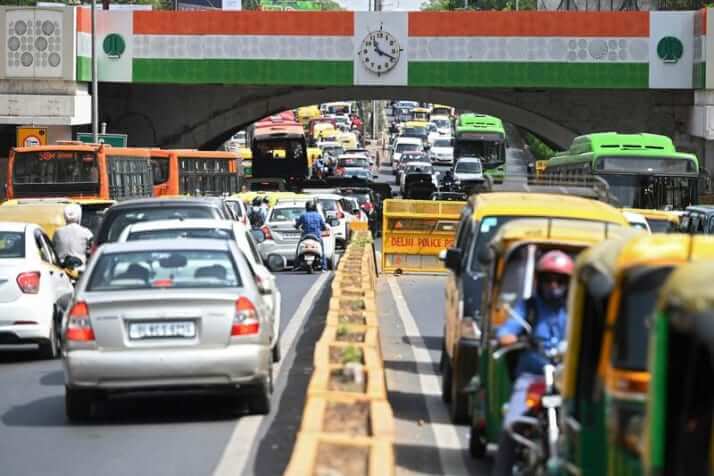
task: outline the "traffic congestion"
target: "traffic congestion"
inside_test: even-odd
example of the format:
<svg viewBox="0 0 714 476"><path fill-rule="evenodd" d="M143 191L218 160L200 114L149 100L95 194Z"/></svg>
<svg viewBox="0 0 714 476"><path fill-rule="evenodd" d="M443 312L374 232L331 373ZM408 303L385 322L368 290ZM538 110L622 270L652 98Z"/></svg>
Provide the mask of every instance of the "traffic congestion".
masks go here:
<svg viewBox="0 0 714 476"><path fill-rule="evenodd" d="M375 103L351 100L304 106L270 115L237 132L217 151L114 146L70 141L12 149L9 153L5 201L0 205L0 383L6 396L0 404L0 456L1 474L334 475L490 474L497 475L714 475L714 299L709 281L714 265L714 204L697 156L677 149L670 137L647 133L596 132L578 136L566 150L536 155L530 133L490 115L446 105L396 99ZM316 363L322 351L330 360L325 370ZM324 373L325 391L314 390Z"/></svg>

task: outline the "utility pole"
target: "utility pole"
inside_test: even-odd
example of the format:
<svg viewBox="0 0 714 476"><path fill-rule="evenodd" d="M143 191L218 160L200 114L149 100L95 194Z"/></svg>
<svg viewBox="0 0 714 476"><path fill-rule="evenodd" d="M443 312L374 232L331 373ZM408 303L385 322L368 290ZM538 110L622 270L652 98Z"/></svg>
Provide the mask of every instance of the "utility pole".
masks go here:
<svg viewBox="0 0 714 476"><path fill-rule="evenodd" d="M92 0L91 5L91 46L92 50L91 59L92 81L92 94L91 98L92 102L92 140L94 144L99 142L98 134L99 130L98 125L98 76L97 59L96 36L96 0Z"/></svg>

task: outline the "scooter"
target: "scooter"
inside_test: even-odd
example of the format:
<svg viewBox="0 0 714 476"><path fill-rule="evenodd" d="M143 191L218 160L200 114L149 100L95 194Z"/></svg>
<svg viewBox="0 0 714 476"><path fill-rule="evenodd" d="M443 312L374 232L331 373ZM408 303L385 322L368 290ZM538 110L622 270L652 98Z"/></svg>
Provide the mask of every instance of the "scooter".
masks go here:
<svg viewBox="0 0 714 476"><path fill-rule="evenodd" d="M322 246L318 237L309 234L302 237L298 243L295 264L295 269L304 269L308 274L312 274L314 271L322 269Z"/></svg>

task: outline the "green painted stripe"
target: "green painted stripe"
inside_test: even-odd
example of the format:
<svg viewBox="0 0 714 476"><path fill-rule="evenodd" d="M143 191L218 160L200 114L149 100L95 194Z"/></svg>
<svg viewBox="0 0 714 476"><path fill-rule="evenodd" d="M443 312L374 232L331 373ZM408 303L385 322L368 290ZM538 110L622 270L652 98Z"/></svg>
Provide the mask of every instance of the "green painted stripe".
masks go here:
<svg viewBox="0 0 714 476"><path fill-rule="evenodd" d="M81 56L77 56L76 77L76 81L91 81L91 58Z"/></svg>
<svg viewBox="0 0 714 476"><path fill-rule="evenodd" d="M284 85L299 85L344 86L353 84L353 61L271 60L229 60L207 59L179 59L175 60L153 59L133 59L133 82L142 83L169 83L192 84L220 83L227 84Z"/></svg>
<svg viewBox="0 0 714 476"><path fill-rule="evenodd" d="M613 88L649 88L649 67L647 63L545 63L541 62L523 63L490 62L410 62L408 66L408 86L496 87Z"/></svg>
<svg viewBox="0 0 714 476"><path fill-rule="evenodd" d="M702 89L706 88L706 63L695 63L693 66L693 87L696 89Z"/></svg>

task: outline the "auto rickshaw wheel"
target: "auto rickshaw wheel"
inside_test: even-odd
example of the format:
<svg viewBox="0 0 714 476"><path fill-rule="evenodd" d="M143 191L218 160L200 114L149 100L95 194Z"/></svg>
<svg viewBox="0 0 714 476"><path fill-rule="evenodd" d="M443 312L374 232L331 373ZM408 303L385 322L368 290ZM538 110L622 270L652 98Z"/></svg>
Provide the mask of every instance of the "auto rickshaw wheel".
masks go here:
<svg viewBox="0 0 714 476"><path fill-rule="evenodd" d="M442 353L442 358L443 362L442 367L442 386L441 391L442 401L447 404L451 402L451 393L452 371L448 356L444 350Z"/></svg>

